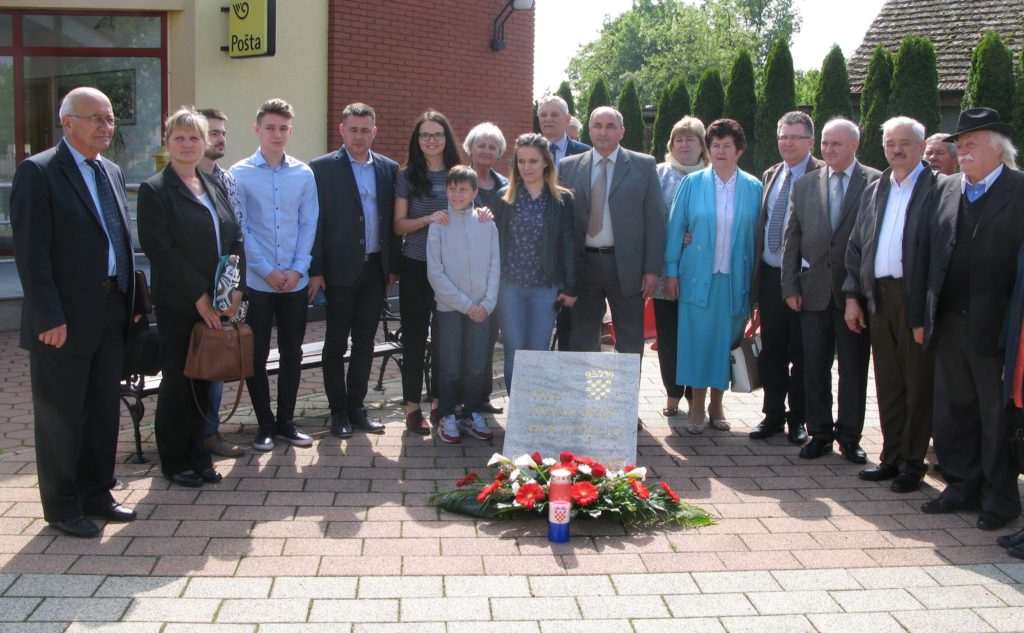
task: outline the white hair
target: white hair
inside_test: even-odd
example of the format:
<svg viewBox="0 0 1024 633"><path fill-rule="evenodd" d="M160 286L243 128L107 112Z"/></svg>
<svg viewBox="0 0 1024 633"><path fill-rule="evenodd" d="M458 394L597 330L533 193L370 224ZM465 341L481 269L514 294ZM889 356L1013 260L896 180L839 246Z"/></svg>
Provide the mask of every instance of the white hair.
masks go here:
<svg viewBox="0 0 1024 633"><path fill-rule="evenodd" d="M489 138L495 141L498 146L498 159L504 154L506 149L506 141L502 132L493 122L484 122L475 126L469 131L464 140L463 147L467 155L471 155L471 148L476 142L482 138Z"/></svg>
<svg viewBox="0 0 1024 633"><path fill-rule="evenodd" d="M582 124L579 119L574 116L570 118L569 126L578 132L582 129Z"/></svg>
<svg viewBox="0 0 1024 633"><path fill-rule="evenodd" d="M569 108L567 102L561 97L557 95L545 95L538 100L537 110L539 111L541 107L549 103L553 103L557 104L562 113L562 114L569 115Z"/></svg>
<svg viewBox="0 0 1024 633"><path fill-rule="evenodd" d="M1001 161L1005 167L1015 170L1019 169L1016 162L1018 151L1009 137L1001 133L989 131L989 143L993 148L1001 150Z"/></svg>
<svg viewBox="0 0 1024 633"><path fill-rule="evenodd" d="M68 92L62 100L59 110L58 117L61 118L75 114L75 105L78 98L84 96L88 96L102 100L109 101L105 94L95 88L89 87L77 87Z"/></svg>
<svg viewBox="0 0 1024 633"><path fill-rule="evenodd" d="M615 108L611 106L598 106L590 115L588 121L592 121L594 117L603 114L613 114L615 117L620 128L624 126L624 120L622 114Z"/></svg>
<svg viewBox="0 0 1024 633"><path fill-rule="evenodd" d="M841 117L837 117L830 120L823 126L822 131L823 136L827 132L834 128L843 128L849 133L854 140L860 140L860 132L858 126L849 120Z"/></svg>
<svg viewBox="0 0 1024 633"><path fill-rule="evenodd" d="M918 142L924 142L925 138L925 128L921 123L909 117L903 116L898 116L889 119L882 124L881 128L883 135L883 140L894 130L901 127L909 127L913 132Z"/></svg>
<svg viewBox="0 0 1024 633"><path fill-rule="evenodd" d="M952 157L956 159L958 155L958 150L954 142L946 142L946 140L950 135L946 133L940 132L931 135L926 139L926 143L931 143L936 141L941 142L945 142L949 150Z"/></svg>

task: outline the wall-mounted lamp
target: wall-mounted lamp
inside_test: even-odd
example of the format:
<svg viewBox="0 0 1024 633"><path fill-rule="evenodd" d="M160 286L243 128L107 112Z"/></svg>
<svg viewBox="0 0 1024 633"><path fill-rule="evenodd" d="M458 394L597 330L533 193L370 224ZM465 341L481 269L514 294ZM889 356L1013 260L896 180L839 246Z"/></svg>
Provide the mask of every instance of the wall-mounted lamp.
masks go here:
<svg viewBox="0 0 1024 633"><path fill-rule="evenodd" d="M495 19L493 25L493 34L491 44L492 51L499 51L506 48L506 43L504 37L504 25L515 11L522 11L531 9L534 5L534 0L508 0Z"/></svg>

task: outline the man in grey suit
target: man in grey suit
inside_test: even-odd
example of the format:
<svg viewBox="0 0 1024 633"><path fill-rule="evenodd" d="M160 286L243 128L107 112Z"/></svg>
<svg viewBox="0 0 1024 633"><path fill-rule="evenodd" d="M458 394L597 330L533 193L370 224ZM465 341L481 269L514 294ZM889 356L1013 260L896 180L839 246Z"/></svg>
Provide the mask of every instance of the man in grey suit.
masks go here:
<svg viewBox="0 0 1024 633"><path fill-rule="evenodd" d="M791 309L783 300L781 289L782 240L787 218L793 183L805 174L819 169L825 164L811 155L814 139L814 127L811 118L800 110L782 115L777 126L777 144L782 161L767 169L763 174L764 192L757 227L755 252L759 254L755 264L750 296L757 305L761 328L762 348L758 357L758 366L763 388L763 419L748 435L753 439L764 439L781 432L788 423L788 441L801 446L806 440L806 400L804 392L804 363L799 314ZM790 408L786 412L787 395Z"/></svg>
<svg viewBox="0 0 1024 633"><path fill-rule="evenodd" d="M563 159L559 167L559 179L575 193L575 221L579 282L579 295L572 312L573 349L577 351L599 351L605 300L609 302L616 333L616 352L642 354L644 346L643 322L644 300L653 294L661 271L665 237L665 209L653 157L620 147L619 143L624 133L622 114L615 109L607 106L596 108L589 118L589 131L594 146L591 151Z"/></svg>
<svg viewBox="0 0 1024 633"><path fill-rule="evenodd" d="M878 465L861 471L857 476L868 481L894 480L889 488L898 494L917 490L927 469L924 460L931 436L934 355L913 340L909 318L909 304L915 259L931 214L930 198L938 180L923 158L926 145L924 125L901 115L883 123L883 147L889 166L876 181L867 187L861 199L861 206L846 254L847 278L843 287L846 298L845 320L851 331L860 332L869 324L883 443Z"/></svg>
<svg viewBox="0 0 1024 633"><path fill-rule="evenodd" d="M800 458L813 459L833 451L833 442L837 440L846 459L855 463L866 463L866 456L859 444L863 427L869 354L869 339L866 332L852 332L844 321L845 303L841 288L846 277L845 258L847 243L855 222L861 195L867 185L879 177L878 171L860 164L856 159L860 130L849 120L838 118L827 122L822 131L821 152L828 167L805 175L794 183L783 247L782 268L782 292L789 307L800 314L802 340L804 351L808 430L812 438L799 452ZM832 416L831 367L836 355L839 363L839 416L834 422Z"/></svg>

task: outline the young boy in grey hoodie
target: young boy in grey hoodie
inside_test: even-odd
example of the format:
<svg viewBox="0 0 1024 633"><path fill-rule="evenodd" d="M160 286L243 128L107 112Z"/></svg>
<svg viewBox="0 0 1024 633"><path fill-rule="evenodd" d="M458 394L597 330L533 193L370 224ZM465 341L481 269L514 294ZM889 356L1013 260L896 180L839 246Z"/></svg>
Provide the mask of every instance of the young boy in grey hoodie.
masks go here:
<svg viewBox="0 0 1024 633"><path fill-rule="evenodd" d="M446 179L448 202L448 223L431 224L428 231L427 254L427 275L434 292L437 305L436 332L440 349L439 414L442 418L437 430L440 440L450 443L459 443L461 430L475 438L487 440L494 436L479 412L488 399L486 380L490 360L488 352L489 321L496 305L500 275L499 240L494 222L481 223L473 205L478 188L477 175L473 169L462 165L451 168ZM460 393L463 401L462 420L456 420L455 409Z"/></svg>

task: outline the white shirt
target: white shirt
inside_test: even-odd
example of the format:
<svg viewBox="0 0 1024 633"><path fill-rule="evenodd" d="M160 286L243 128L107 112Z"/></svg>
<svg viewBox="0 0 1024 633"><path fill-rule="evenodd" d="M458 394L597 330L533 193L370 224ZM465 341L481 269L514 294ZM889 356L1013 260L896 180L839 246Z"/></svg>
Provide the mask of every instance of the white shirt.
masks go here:
<svg viewBox="0 0 1024 633"><path fill-rule="evenodd" d="M984 182L986 194L1003 170L1003 165L1001 162L996 168L983 179L977 183L970 183L976 186ZM965 174L961 181L961 193L964 194L969 183Z"/></svg>
<svg viewBox="0 0 1024 633"><path fill-rule="evenodd" d="M713 273L729 274L730 270L732 229L733 225L733 216L738 168L734 172L727 182L722 182L716 172L712 169L715 190L716 212L716 234Z"/></svg>
<svg viewBox="0 0 1024 633"><path fill-rule="evenodd" d="M71 153L88 189L98 214L98 218L108 240L108 277L116 277L116 258L114 248L110 237L111 233L105 222L98 192L98 186L96 180L96 175L92 167L86 163L86 157L71 145L66 139L62 139ZM97 161L102 160L98 156Z"/></svg>
<svg viewBox="0 0 1024 633"><path fill-rule="evenodd" d="M608 197L613 179L615 163L621 147L617 146L607 158L609 162L606 166L606 182L602 230L595 236L586 235L585 245L592 247L609 247L614 246L614 238L610 213L610 209L608 205ZM593 186L598 176L600 168L600 162L603 157L596 149L592 149L591 188Z"/></svg>
<svg viewBox="0 0 1024 633"><path fill-rule="evenodd" d="M790 179L790 198L795 181L805 174L811 158L810 153L803 161L792 167L784 163L777 176L766 200L768 215L764 228L764 245L762 255L763 262L777 268L781 268L782 262L782 251L781 247L773 254L768 247L768 232L771 221L772 214L785 178L788 172ZM783 232L784 232L789 213L789 205L787 204L783 221Z"/></svg>
<svg viewBox="0 0 1024 633"><path fill-rule="evenodd" d="M874 272L876 280L884 277L903 278L903 272L903 237L907 211L918 176L924 169L924 163L920 163L900 184L896 182L894 175L890 173L890 188L878 238L874 266Z"/></svg>
<svg viewBox="0 0 1024 633"><path fill-rule="evenodd" d="M215 206L208 193L205 192L198 197L198 200L208 209L212 219L215 232L215 236L218 252L218 256L222 255L221 251L220 222Z"/></svg>

